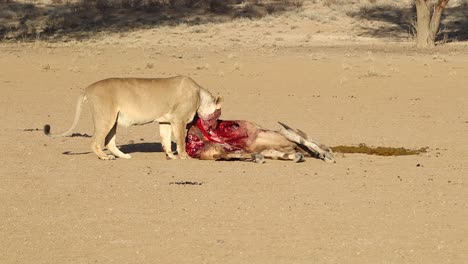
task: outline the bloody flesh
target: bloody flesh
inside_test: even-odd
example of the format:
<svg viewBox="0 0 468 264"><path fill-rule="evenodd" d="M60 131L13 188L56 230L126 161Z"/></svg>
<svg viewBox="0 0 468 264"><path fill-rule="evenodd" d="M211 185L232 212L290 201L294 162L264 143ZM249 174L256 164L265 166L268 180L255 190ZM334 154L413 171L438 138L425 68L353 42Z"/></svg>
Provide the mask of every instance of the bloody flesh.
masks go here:
<svg viewBox="0 0 468 264"><path fill-rule="evenodd" d="M218 144L226 151L232 151L243 150L247 145L248 138L249 136L246 128L242 121L230 120L217 120L221 113L217 111L210 119L206 120L199 118L194 125L194 127L190 128L188 134L186 142L186 151L192 158L198 158L201 152L206 145L207 144Z"/></svg>

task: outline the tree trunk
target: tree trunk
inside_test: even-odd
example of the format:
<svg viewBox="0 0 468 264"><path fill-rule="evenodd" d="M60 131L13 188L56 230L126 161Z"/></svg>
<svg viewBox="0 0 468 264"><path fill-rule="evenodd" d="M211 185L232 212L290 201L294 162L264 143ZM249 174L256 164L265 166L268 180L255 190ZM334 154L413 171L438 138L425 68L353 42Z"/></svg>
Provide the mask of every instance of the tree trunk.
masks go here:
<svg viewBox="0 0 468 264"><path fill-rule="evenodd" d="M417 22L417 46L420 47L425 47L434 46L433 42L431 46L430 38L430 30L429 32L430 24L431 20L430 15L431 4L430 4L429 0L416 0Z"/></svg>
<svg viewBox="0 0 468 264"><path fill-rule="evenodd" d="M435 47L435 41L439 28L441 16L449 0L438 0L437 4L434 8L431 0L415 0L416 7L417 13L417 47Z"/></svg>

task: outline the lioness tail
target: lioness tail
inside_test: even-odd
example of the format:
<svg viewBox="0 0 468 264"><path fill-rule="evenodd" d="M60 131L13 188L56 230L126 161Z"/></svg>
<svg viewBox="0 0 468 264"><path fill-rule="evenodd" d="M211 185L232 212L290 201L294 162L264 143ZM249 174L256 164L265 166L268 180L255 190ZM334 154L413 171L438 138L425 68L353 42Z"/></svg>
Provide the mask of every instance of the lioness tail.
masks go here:
<svg viewBox="0 0 468 264"><path fill-rule="evenodd" d="M79 120L79 118L81 114L82 105L85 100L85 95L83 94L78 97L75 114L74 120L70 128L66 131L60 134L52 134L50 133L51 129L51 126L48 124L47 123L44 127L44 131L45 135L46 135L53 138L57 137L61 137L68 136L73 130L76 126Z"/></svg>

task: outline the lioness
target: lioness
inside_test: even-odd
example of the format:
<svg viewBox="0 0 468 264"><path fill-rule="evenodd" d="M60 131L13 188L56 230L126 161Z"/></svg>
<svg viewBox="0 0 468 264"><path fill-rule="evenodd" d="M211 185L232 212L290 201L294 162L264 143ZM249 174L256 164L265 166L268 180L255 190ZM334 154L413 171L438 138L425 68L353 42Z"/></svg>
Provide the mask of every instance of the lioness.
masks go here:
<svg viewBox="0 0 468 264"><path fill-rule="evenodd" d="M169 78L112 78L99 81L88 86L85 91L78 99L75 116L72 126L66 132L59 134L51 134L49 125L44 125L44 134L53 137L61 137L69 135L75 127L79 119L83 102L88 101L91 105L95 131L91 145L91 149L99 158L104 160L115 159L115 156L128 159L132 157L120 151L116 146L116 124L126 127L150 123L155 121L160 123L160 129L161 143L168 159L178 158L171 152L171 131L173 132L177 146L178 157L183 158L188 158L185 148L186 125L192 121L196 113L203 119L209 119L216 110L221 108L223 100L220 96L214 97L189 77L178 76ZM103 143L113 155L108 155L103 152L102 147Z"/></svg>

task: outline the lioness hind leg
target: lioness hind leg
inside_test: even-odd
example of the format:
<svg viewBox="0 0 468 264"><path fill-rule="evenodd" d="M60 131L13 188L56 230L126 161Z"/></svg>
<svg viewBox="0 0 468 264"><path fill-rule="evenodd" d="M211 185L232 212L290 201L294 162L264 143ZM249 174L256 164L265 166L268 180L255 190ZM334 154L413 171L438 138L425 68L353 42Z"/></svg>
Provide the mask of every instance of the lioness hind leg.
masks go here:
<svg viewBox="0 0 468 264"><path fill-rule="evenodd" d="M97 155L99 159L104 160L111 160L115 159L115 156L111 155L107 155L107 154L103 152L101 145L102 140L99 138L94 138L91 144L91 148L93 152Z"/></svg>
<svg viewBox="0 0 468 264"><path fill-rule="evenodd" d="M102 145L106 143L106 138L115 124L117 117L117 112L113 115L107 112L105 113L99 112L101 113L94 113L93 116L95 130L93 138L91 145L91 148L95 154L100 158L98 159L107 160L111 160L116 158L112 155L108 155L102 151Z"/></svg>
<svg viewBox="0 0 468 264"><path fill-rule="evenodd" d="M116 137L117 121L107 135L105 139L105 144L111 153L120 158L130 159L132 155L124 153L117 148L116 143Z"/></svg>
<svg viewBox="0 0 468 264"><path fill-rule="evenodd" d="M302 153L297 152L291 153L287 153L283 152L273 149L268 149L261 152L261 153L264 157L273 159L290 160L291 160L295 162L302 162L304 159L304 157Z"/></svg>
<svg viewBox="0 0 468 264"><path fill-rule="evenodd" d="M169 124L159 123L160 130L161 144L166 155L167 160L168 159L175 159L175 157L172 151L171 142L172 132L171 125Z"/></svg>

